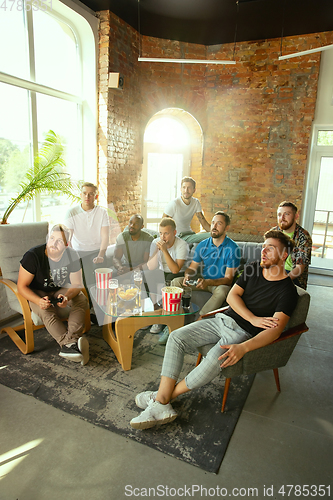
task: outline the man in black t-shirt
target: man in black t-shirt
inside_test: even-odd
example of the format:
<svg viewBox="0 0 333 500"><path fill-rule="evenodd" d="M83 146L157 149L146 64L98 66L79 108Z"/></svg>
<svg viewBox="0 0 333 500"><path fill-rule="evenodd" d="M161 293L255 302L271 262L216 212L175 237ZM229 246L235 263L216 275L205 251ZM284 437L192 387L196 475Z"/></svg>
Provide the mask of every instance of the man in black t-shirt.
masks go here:
<svg viewBox="0 0 333 500"><path fill-rule="evenodd" d="M261 256L261 262L251 264L245 268L244 272L230 291L227 300L230 307L223 313L218 313L215 317L187 325L171 333L167 343L162 369L160 386L157 392L148 391L138 394L135 400L137 405L144 410L139 416L132 419L130 423L134 429L144 429L173 421L177 416L169 401L190 390L201 387L215 378L223 368L235 364L248 352L269 344L280 336L297 304L298 296L296 288L284 268L285 261L293 248L294 242L281 231L271 230L266 233ZM188 350L192 351L199 347L214 344L201 363L190 372L184 379L177 383L183 365L184 353Z"/></svg>
<svg viewBox="0 0 333 500"><path fill-rule="evenodd" d="M40 317L48 331L61 347L60 356L85 365L89 359L89 344L87 339L82 336L85 320L85 312L88 307L88 302L82 291L83 286L80 260L78 254L72 249L67 246L70 233L64 225L56 225L51 230L48 236L47 243L34 247L25 253L21 261L17 286L20 294L28 300L32 311ZM67 316L65 310L69 305L70 307L67 325L61 319Z"/></svg>

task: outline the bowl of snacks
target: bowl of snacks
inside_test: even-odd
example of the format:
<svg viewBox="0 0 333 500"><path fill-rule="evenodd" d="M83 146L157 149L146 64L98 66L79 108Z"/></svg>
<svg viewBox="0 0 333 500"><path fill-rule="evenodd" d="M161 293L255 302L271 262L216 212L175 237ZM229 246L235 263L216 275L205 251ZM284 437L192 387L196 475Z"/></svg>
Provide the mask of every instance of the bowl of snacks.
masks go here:
<svg viewBox="0 0 333 500"><path fill-rule="evenodd" d="M120 285L117 294L118 292L118 297L121 301L125 302L129 302L133 301L136 297L138 290L138 288L132 285Z"/></svg>

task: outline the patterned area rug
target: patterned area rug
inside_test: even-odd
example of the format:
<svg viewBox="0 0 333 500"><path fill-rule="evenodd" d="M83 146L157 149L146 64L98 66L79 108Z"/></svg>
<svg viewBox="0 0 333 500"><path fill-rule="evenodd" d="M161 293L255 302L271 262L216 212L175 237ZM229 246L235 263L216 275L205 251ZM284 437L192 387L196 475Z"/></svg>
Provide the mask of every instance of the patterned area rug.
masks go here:
<svg viewBox="0 0 333 500"><path fill-rule="evenodd" d="M165 347L158 345L158 335L151 335L148 330L139 330L135 336L133 354L132 370L124 372L117 361L113 352L103 339L100 327L94 326L87 336L90 343L90 362L85 366L65 360L58 355L59 347L44 328L35 332L35 351L25 357L7 336L0 337L0 383L13 389L36 398L57 408L97 425L213 473L218 471L232 434L252 384L254 377L240 377L232 380L225 413L220 412L224 379L218 378L202 389L185 394L176 400L173 405L179 416L172 424L137 432L129 426L129 421L141 411L136 407L134 399L136 394L144 390L157 390L160 372ZM195 366L196 354L186 354L184 366L184 375Z"/></svg>

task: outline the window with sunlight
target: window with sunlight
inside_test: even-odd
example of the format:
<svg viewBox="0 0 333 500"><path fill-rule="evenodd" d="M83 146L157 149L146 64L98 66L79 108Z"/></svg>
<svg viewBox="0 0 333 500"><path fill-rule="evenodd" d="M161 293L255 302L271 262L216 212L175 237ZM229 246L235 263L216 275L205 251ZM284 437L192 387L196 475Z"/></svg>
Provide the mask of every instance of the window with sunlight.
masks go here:
<svg viewBox="0 0 333 500"><path fill-rule="evenodd" d="M84 81L86 71L96 74L95 57L83 59L80 32L75 23L88 25L87 21L57 0L54 0L53 7L42 10L8 8L0 13L0 105L1 112L0 129L0 219L11 197L15 197L26 172L33 164L34 155L43 142L48 131L52 130L60 137L64 147L65 171L70 174L72 179L78 181L84 179L84 163L88 147L96 151L96 137L91 134L90 140L86 141L84 132L85 122L91 120L90 129L95 131L96 115L95 107L96 95L96 88L92 85L88 88ZM47 220L50 224L62 221L69 204L68 199L59 193L38 195L33 203L19 205L10 216L9 223ZM91 53L95 55L94 38L90 26L91 38L85 36L85 43L91 43ZM94 157L94 153L88 153L89 158ZM69 14L67 19L63 12Z"/></svg>
<svg viewBox="0 0 333 500"><path fill-rule="evenodd" d="M188 146L189 142L189 133L185 126L179 121L173 118L167 117L162 117L151 122L146 129L144 136L144 143L153 143L161 145L161 146L175 148L180 147L182 148Z"/></svg>
<svg viewBox="0 0 333 500"><path fill-rule="evenodd" d="M164 211L165 207L170 200L177 197L180 191L180 183L183 176L188 174L189 169L190 137L188 130L180 120L167 116L163 116L152 121L147 127L144 136L144 177L146 180L144 184L143 195L144 193L143 213L146 223L146 227L153 229L158 229L158 224Z"/></svg>

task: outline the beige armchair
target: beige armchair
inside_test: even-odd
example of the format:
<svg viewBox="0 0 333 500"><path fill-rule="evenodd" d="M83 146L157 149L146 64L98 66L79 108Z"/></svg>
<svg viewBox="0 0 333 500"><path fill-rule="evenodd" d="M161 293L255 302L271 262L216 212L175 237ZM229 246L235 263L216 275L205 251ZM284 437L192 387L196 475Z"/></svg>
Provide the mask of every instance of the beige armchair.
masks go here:
<svg viewBox="0 0 333 500"><path fill-rule="evenodd" d="M272 369L274 373L277 390L281 392L278 368L282 367L286 365L302 333L306 332L309 329L305 323L307 317L310 301L310 296L303 288L296 287L299 296L297 305L284 331L279 338L272 343L259 349L249 352L240 360L235 365L222 369L221 374L226 378L224 389L221 412L224 412L231 380L232 377L251 374ZM201 362L201 357L206 355L213 345L207 345L199 349L199 355L197 361L197 365ZM213 316L218 312L222 312L225 308L211 312L203 317L206 318Z"/></svg>
<svg viewBox="0 0 333 500"><path fill-rule="evenodd" d="M24 223L0 225L0 263L2 276L0 279L0 284L5 285L8 302L11 309L19 313L23 316L23 324L14 327L10 326L3 327L0 331L0 333L6 332L23 354L31 353L34 349L34 331L44 327L40 318L30 310L28 301L21 295L17 291L17 283L20 261L26 251L37 245L45 243L48 230L48 222L37 222L35 223ZM88 331L91 325L90 318L90 311L87 309L85 320L85 327L84 332ZM24 331L23 340L17 332Z"/></svg>

